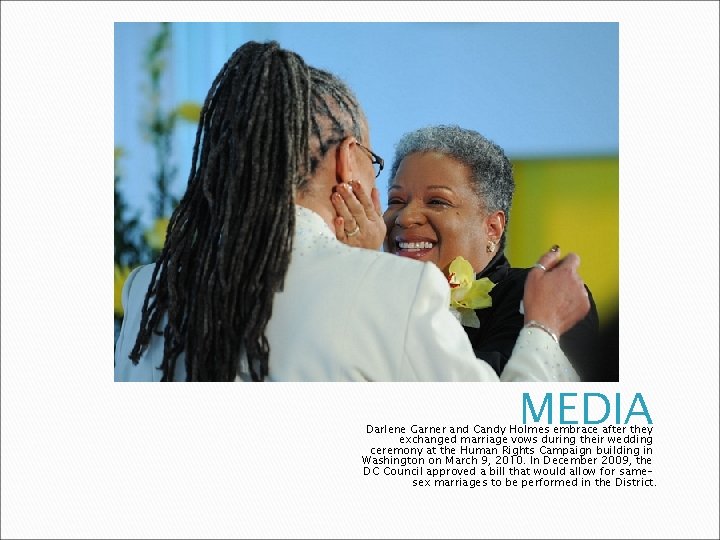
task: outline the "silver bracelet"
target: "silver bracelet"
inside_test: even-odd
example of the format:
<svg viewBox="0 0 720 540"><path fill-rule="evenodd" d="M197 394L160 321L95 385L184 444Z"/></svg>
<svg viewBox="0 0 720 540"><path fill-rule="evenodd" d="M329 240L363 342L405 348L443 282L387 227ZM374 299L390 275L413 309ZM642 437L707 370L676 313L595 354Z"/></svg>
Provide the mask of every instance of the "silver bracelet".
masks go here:
<svg viewBox="0 0 720 540"><path fill-rule="evenodd" d="M546 326L534 320L529 320L524 326L524 328L537 328L547 333L556 343L560 343L559 342L558 336L551 330Z"/></svg>

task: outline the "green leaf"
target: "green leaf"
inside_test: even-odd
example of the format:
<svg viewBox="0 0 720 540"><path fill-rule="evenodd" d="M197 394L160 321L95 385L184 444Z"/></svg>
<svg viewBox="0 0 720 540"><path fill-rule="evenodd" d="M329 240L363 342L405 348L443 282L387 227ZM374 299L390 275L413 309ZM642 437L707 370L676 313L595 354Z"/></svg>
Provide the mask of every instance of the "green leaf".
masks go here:
<svg viewBox="0 0 720 540"><path fill-rule="evenodd" d="M197 124L200 118L201 111L201 107L198 103L191 101L185 101L178 105L175 111L178 117L188 122L192 123Z"/></svg>

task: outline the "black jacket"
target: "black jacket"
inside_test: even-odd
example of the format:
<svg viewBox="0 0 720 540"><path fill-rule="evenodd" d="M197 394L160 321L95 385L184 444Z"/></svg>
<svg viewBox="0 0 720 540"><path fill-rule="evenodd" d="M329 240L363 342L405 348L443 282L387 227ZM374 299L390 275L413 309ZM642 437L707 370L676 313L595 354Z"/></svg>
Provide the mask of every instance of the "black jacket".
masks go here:
<svg viewBox="0 0 720 540"><path fill-rule="evenodd" d="M524 316L520 311L520 304L523 297L525 281L530 269L526 268L512 268L501 249L481 273L477 274L476 278L488 277L495 285L490 294L492 301L492 307L475 310L481 324L479 328L464 327L474 349L476 356L487 361L499 375L510 357L518 335L524 324ZM587 316L568 331L560 337L560 345L582 379L587 381L600 379L593 350L598 338L598 314L593 298L588 289L591 308Z"/></svg>

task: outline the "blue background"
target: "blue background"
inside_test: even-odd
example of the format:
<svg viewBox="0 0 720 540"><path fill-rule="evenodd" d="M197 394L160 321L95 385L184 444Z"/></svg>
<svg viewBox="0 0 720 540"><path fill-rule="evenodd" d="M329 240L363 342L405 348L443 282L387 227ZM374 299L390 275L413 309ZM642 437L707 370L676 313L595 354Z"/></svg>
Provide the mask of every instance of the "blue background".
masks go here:
<svg viewBox="0 0 720 540"><path fill-rule="evenodd" d="M477 130L503 147L511 158L618 155L618 23L172 23L172 42L163 89L163 100L168 109L186 100L202 103L214 77L233 50L246 41L274 39L302 55L309 64L332 71L346 81L356 93L370 121L372 149L386 159L387 167L378 180L383 208L389 167L396 142L404 132L433 123L455 123ZM152 189L153 148L139 135L144 103L142 88L147 78L141 64L149 40L160 30L157 23L115 23L115 144L126 151L122 160L123 192L131 205L142 210L143 222L151 223L149 196ZM174 135L173 158L178 171L171 191L181 195L186 184L196 127L180 123Z"/></svg>

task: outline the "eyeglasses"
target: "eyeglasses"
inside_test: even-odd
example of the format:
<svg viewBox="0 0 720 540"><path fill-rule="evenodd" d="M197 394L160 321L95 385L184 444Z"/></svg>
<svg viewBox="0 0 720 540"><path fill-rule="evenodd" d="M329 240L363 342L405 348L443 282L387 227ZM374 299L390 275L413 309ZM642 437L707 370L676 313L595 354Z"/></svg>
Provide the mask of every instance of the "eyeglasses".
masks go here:
<svg viewBox="0 0 720 540"><path fill-rule="evenodd" d="M357 145L358 146L366 151L370 154L371 161L376 171L375 177L377 178L384 167L384 160L368 148L358 142Z"/></svg>

